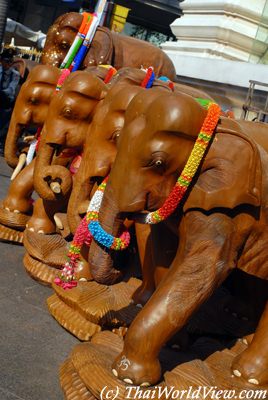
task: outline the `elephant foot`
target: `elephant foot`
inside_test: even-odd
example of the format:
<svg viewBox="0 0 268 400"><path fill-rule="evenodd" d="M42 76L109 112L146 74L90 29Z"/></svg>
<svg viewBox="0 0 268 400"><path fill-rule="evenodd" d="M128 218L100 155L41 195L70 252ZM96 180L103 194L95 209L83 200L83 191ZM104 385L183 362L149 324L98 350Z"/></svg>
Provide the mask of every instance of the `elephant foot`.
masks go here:
<svg viewBox="0 0 268 400"><path fill-rule="evenodd" d="M54 216L54 220L57 228L60 234L63 238L68 238L70 235L71 234L67 218L67 214L65 213L56 213Z"/></svg>
<svg viewBox="0 0 268 400"><path fill-rule="evenodd" d="M173 368L171 361L170 350L163 349L160 355L161 363L163 363L161 356L162 352L168 351L165 357L168 361L163 381L156 386L148 387L134 386L119 379L112 373L114 360L118 358L123 349L123 339L110 332L105 331L95 334L90 342L76 345L70 355L60 369L60 381L67 400L91 400L111 397L121 400L140 398L152 399L175 398L186 400L190 397L201 398L212 398L217 396L217 390L221 388L225 390L235 391L237 398L245 396L245 390L252 391L253 385L231 377L230 369L231 363L235 355L245 347L241 342L237 342L234 347L225 349L221 351L216 351L202 362L198 354L176 353L176 363ZM203 388L208 394L203 395ZM159 392L158 388L165 390ZM165 395L170 392L170 396Z"/></svg>
<svg viewBox="0 0 268 400"><path fill-rule="evenodd" d="M88 282L78 282L77 286L69 290L65 290L61 287L53 283L53 288L55 293L48 301L49 311L60 324L81 340L88 340L96 330L96 325L99 331L102 327L119 328L128 326L136 316L140 309L131 303L132 294L140 283L137 279L132 278L127 282L122 282L112 286L108 286L99 284L94 281Z"/></svg>
<svg viewBox="0 0 268 400"><path fill-rule="evenodd" d="M0 241L7 242L11 242L15 244L22 244L23 242L23 232L10 228L0 224Z"/></svg>
<svg viewBox="0 0 268 400"><path fill-rule="evenodd" d="M158 359L149 359L143 355L139 357L138 353L130 353L124 350L116 359L112 367L112 372L117 378L130 385L138 385L142 387L147 387L157 383L161 377L161 367L160 363Z"/></svg>
<svg viewBox="0 0 268 400"><path fill-rule="evenodd" d="M94 335L90 343L78 344L73 350L71 354L61 367L60 372L60 378L61 386L68 399L72 399L83 400L93 395L98 399L107 398L109 393L112 397L120 400L133 399L148 399L179 398L183 400L187 400L188 391L180 390L181 394L174 390L193 388L191 390L198 390L200 386L204 386L211 387L216 385L213 374L201 359L183 363L170 371L165 373L164 380L157 387L162 388L163 392L159 392L153 387L146 387L132 386L127 382L119 380L112 372L112 367L114 359L119 355L123 347L123 339L110 332L105 331ZM173 397L167 396L165 390L169 393L174 393Z"/></svg>
<svg viewBox="0 0 268 400"><path fill-rule="evenodd" d="M262 343L256 343L252 342L247 349L242 352L234 361L232 365L232 369L233 373L236 377L240 378L254 385L268 385L268 341L267 342L266 346Z"/></svg>
<svg viewBox="0 0 268 400"><path fill-rule="evenodd" d="M77 264L77 266L75 272L75 276L78 281L90 281L92 280L92 276L90 270L88 262L85 259L81 258L81 259Z"/></svg>
<svg viewBox="0 0 268 400"><path fill-rule="evenodd" d="M12 210L8 207L4 207L2 203L0 206L0 223L6 226L15 230L24 230L30 218L30 215L28 215L22 212L17 209Z"/></svg>

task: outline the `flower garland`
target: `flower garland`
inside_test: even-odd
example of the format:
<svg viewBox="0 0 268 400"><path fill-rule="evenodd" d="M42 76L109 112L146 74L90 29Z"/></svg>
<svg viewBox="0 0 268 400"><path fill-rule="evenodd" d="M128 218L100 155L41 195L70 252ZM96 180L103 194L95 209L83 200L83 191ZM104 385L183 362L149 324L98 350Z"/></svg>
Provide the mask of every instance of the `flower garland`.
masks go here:
<svg viewBox="0 0 268 400"><path fill-rule="evenodd" d="M67 254L68 260L65 264L59 276L55 278L54 282L65 289L70 289L77 286L77 280L75 274L76 267L81 258L81 249L83 244L90 246L93 236L98 243L115 250L123 250L128 247L130 240L130 235L128 231L124 231L119 238L115 238L111 235L107 234L103 229L99 230L98 226L100 226L98 221L99 211L108 179L108 176L99 186L92 198L89 205L86 216L84 217L75 233L74 238L69 248L68 255Z"/></svg>
<svg viewBox="0 0 268 400"><path fill-rule="evenodd" d="M86 217L84 217L80 224L78 229L77 229L72 242L69 248L68 255L67 254L68 260L61 271L59 276L55 278L54 282L59 286L60 286L64 289L70 289L77 286L77 282L75 274L76 267L78 263L81 259L81 248L84 243L90 246L92 240L92 236L88 230Z"/></svg>
<svg viewBox="0 0 268 400"><path fill-rule="evenodd" d="M88 222L88 228L90 233L94 237L95 241L107 248L114 250L123 250L127 248L130 242L130 235L128 231L124 231L119 238L114 237L106 232L104 230L101 226L98 220L99 218L99 211L108 179L108 176L98 188L93 197L90 204L89 210L87 214L86 218Z"/></svg>

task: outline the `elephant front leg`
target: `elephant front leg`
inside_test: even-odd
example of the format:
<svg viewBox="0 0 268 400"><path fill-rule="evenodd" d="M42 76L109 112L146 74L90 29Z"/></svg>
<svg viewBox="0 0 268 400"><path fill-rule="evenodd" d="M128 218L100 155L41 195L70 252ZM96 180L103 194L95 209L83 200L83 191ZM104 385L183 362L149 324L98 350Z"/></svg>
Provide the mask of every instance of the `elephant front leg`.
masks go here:
<svg viewBox="0 0 268 400"><path fill-rule="evenodd" d="M57 201L47 201L40 198L35 201L34 207L33 214L28 223L27 226L30 231L42 234L51 234L56 232L56 223L54 217L56 213L65 210L67 201L68 201L68 197L63 198L61 202Z"/></svg>
<svg viewBox="0 0 268 400"><path fill-rule="evenodd" d="M228 217L217 215L207 217L197 212L193 212L185 216L181 224L180 233L180 244L179 249L168 273L148 302L138 315L131 325L126 336L123 351L115 361L113 365L113 373L128 384L148 386L157 383L161 376L161 368L158 357L161 348L172 336L182 328L194 312L211 294L216 287L224 280L229 272L234 266L235 252L232 248L233 223Z"/></svg>
<svg viewBox="0 0 268 400"><path fill-rule="evenodd" d="M268 385L268 301L265 308L265 309L253 338L253 339L248 348L240 355L236 358L232 366L234 374L239 377L248 381L249 383L257 385Z"/></svg>
<svg viewBox="0 0 268 400"><path fill-rule="evenodd" d="M152 295L155 289L154 273L155 271L152 252L152 247L151 228L147 225L143 225L136 223L135 226L137 242L142 272L142 285L137 289L133 295L133 299L136 304L144 305Z"/></svg>
<svg viewBox="0 0 268 400"><path fill-rule="evenodd" d="M24 168L11 183L6 197L3 201L3 207L10 211L17 213L30 213L32 210L32 206L31 197L33 190L33 174L35 165L35 161L32 161L29 165Z"/></svg>

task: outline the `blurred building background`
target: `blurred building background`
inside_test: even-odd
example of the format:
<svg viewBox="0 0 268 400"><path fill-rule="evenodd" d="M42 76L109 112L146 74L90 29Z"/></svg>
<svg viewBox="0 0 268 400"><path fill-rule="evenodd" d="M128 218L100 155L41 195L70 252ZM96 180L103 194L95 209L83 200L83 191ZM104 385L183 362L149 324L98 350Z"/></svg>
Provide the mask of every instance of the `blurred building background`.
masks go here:
<svg viewBox="0 0 268 400"><path fill-rule="evenodd" d="M110 2L112 2L130 9L127 22L128 22L127 32L136 31L144 38L149 39L151 33L155 32L163 35L162 41L169 40L174 38L169 25L182 14L179 4L181 0L115 0ZM35 31L41 30L43 32L47 32L48 28L58 16L64 13L72 11L78 11L82 9L93 10L97 0L12 0L9 2L8 17L25 25Z"/></svg>
<svg viewBox="0 0 268 400"><path fill-rule="evenodd" d="M221 102L225 108L234 110L236 117L244 116L245 112L250 111L249 117L268 120L268 99L267 94L268 72L268 0L184 0L180 5L184 15L171 23L171 30L176 37L176 41L162 44L162 48L170 57L175 65L178 76L182 82L201 87ZM253 80L254 90L246 99L250 80Z"/></svg>
<svg viewBox="0 0 268 400"><path fill-rule="evenodd" d="M250 118L263 118L268 113L267 86L261 84L268 84L268 0L139 0L109 0L111 4L128 8L127 18L123 31L119 34L125 34L149 41L163 49L171 58L176 68L178 79L182 82L204 89L217 99L227 109L233 109L237 118L247 111L247 107L251 108ZM93 11L97 0L9 0L8 17L30 28L35 32L41 31L46 33L49 27L58 16L66 12L86 10ZM14 35L16 45L33 45L33 43L19 37L13 32L6 32L5 40L8 44ZM251 93L246 101L250 80L256 81L254 93ZM253 109L264 111L262 115ZM115 30L122 31L118 27L114 25Z"/></svg>

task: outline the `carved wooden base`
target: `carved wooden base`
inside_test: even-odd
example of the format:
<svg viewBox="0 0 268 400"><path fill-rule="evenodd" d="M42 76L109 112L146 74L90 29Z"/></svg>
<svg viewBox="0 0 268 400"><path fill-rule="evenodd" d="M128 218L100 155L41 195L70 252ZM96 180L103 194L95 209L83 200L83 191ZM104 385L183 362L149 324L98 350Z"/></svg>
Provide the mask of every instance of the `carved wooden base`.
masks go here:
<svg viewBox="0 0 268 400"><path fill-rule="evenodd" d="M78 399L81 400L94 400L96 399L88 390L84 384L81 380L78 374L75 370L71 361L68 358L61 367L60 370L60 380L64 393L65 399L70 400Z"/></svg>
<svg viewBox="0 0 268 400"><path fill-rule="evenodd" d="M68 249L68 243L58 234L47 235L33 232L28 229L24 230L24 236L23 243L26 250L26 254L23 261L26 270L32 278L46 285L51 285L59 271L65 263Z"/></svg>
<svg viewBox="0 0 268 400"><path fill-rule="evenodd" d="M27 223L30 218L30 216L23 213L16 213L12 211L9 211L6 209L0 204L0 223L8 227L13 228L19 230L24 230Z"/></svg>
<svg viewBox="0 0 268 400"><path fill-rule="evenodd" d="M35 232L33 232L28 229L26 229L24 233L24 241L23 243L26 250L30 255L32 257L52 267L61 268L66 261L66 257L68 249L68 243L63 239L61 235L57 234L42 234Z"/></svg>
<svg viewBox="0 0 268 400"><path fill-rule="evenodd" d="M56 319L58 323L75 336L82 341L86 341L90 340L92 336L101 330L100 326L89 321L85 317L62 301L56 294L54 294L48 298L47 303L49 311L54 318Z"/></svg>
<svg viewBox="0 0 268 400"><path fill-rule="evenodd" d="M23 242L23 232L19 231L15 229L10 228L4 225L0 224L0 241L9 242L11 242L15 244L22 244Z"/></svg>
<svg viewBox="0 0 268 400"><path fill-rule="evenodd" d="M163 367L163 360L169 359L170 367L164 366L163 371L163 381L157 385L150 388L131 389L131 386L117 379L112 373L112 363L123 347L123 340L111 332L102 332L94 336L91 343L78 344L73 350L69 358L62 366L60 372L60 381L66 400L86 400L106 398L105 394L112 393L107 391L113 391L114 398L121 400L138 398L155 399L172 398L164 395L159 396L158 388L166 388L173 391L180 390L178 396L173 398L188 399L195 394L195 398L202 400L212 398L212 394L205 396L204 388L213 390L213 386L218 390L235 390L236 392L233 398L238 397L240 392L244 390L267 390L268 388L252 385L231 374L231 366L234 358L247 347L240 339L232 347L213 353L202 362L198 353L187 352L189 360L185 359L185 353L173 351L172 356L170 349L164 348L160 358ZM143 397L137 397L137 390L144 392ZM177 366L172 366L175 358Z"/></svg>
<svg viewBox="0 0 268 400"><path fill-rule="evenodd" d="M132 278L127 282L121 282L112 286L100 285L94 281L88 282L78 282L78 286L70 290L64 290L56 285L52 285L56 293L47 300L49 310L55 319L64 327L81 340L88 340L103 327L116 328L122 326L128 326L137 314L140 309L132 303L131 297L141 283L138 279Z"/></svg>
<svg viewBox="0 0 268 400"><path fill-rule="evenodd" d="M23 259L23 263L26 270L31 277L41 283L48 286L51 286L59 270L41 262L32 257L26 252L26 253Z"/></svg>

